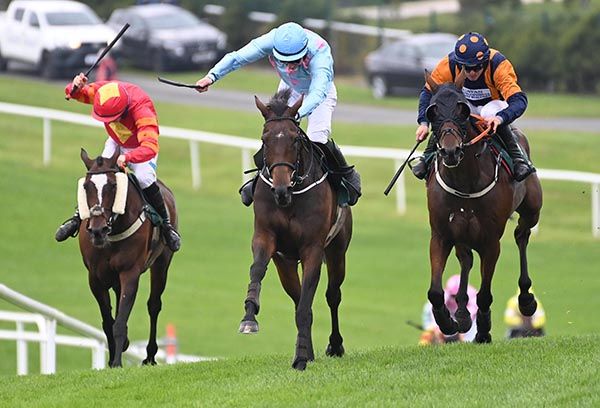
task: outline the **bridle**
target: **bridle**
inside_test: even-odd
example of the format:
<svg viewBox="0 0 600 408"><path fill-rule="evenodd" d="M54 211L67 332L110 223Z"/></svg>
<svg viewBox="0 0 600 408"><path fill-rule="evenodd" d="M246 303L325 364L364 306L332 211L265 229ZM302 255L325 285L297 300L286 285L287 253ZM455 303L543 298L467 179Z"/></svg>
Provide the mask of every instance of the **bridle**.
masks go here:
<svg viewBox="0 0 600 408"><path fill-rule="evenodd" d="M113 213L112 208L107 208L103 207L99 204L95 204L90 210L90 216L94 217L98 216L102 216L106 221L108 229L107 235L112 232L112 227L119 214ZM106 170L98 170L90 171L86 172L86 175L96 175L110 173L117 173L121 171L118 169L110 169ZM88 227L90 221L88 218Z"/></svg>
<svg viewBox="0 0 600 408"><path fill-rule="evenodd" d="M276 116L266 120L264 124L271 122L288 120L293 122L296 128L297 135L294 141L296 152L296 159L294 163L284 161L272 163L271 165L267 165L266 158L266 146L263 141L263 145L265 148L265 153L263 156L263 169L259 174L266 183L272 186L273 180L271 174L274 168L282 166L287 167L292 170L290 185L293 188L302 184L311 173L314 163L314 146L304 131L300 127L294 117L288 116ZM301 149L304 148L309 154L310 158L310 163L303 175L299 174L301 163ZM263 176L263 170L267 174Z"/></svg>

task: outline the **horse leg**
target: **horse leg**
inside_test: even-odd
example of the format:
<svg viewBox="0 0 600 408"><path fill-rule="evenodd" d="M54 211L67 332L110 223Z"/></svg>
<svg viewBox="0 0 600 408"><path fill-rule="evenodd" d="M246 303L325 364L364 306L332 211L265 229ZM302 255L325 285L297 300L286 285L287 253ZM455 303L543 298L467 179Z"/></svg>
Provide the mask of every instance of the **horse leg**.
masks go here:
<svg viewBox="0 0 600 408"><path fill-rule="evenodd" d="M452 335L457 333L458 329L458 325L450 315L450 313L445 304L444 297L444 293L442 287L442 275L449 255L452 248L452 245L434 233L430 241L431 284L428 293L428 298L432 306L432 311L436 322L442 332L446 335Z"/></svg>
<svg viewBox="0 0 600 408"><path fill-rule="evenodd" d="M155 261L151 268L151 285L150 294L147 303L147 308L150 319L150 329L149 340L146 348L147 354L146 359L141 363L144 365L156 365L155 357L158 347L156 340L157 332L157 324L158 316L161 310L162 305L161 296L165 289L168 269L173 256L173 251L164 251Z"/></svg>
<svg viewBox="0 0 600 408"><path fill-rule="evenodd" d="M311 328L313 320L312 309L312 305L314 298L320 275L321 265L323 257L323 247L315 245L305 250L301 256L303 274L300 300L296 312L296 325L298 331L295 354L292 367L298 370L305 370L308 361L314 360L314 353L311 335Z"/></svg>
<svg viewBox="0 0 600 408"><path fill-rule="evenodd" d="M102 328L106 336L109 353L109 366L113 362L115 354L115 343L113 335L113 328L114 320L111 311L111 303L109 291L103 287L101 283L90 274L89 281L90 288L99 306L102 319Z"/></svg>
<svg viewBox="0 0 600 408"><path fill-rule="evenodd" d="M120 302L119 301L121 294L121 287L120 282L117 281L113 287L113 291L115 295L115 315L116 317L119 313L119 306ZM123 346L122 351L126 351L129 345L129 340L126 336Z"/></svg>
<svg viewBox="0 0 600 408"><path fill-rule="evenodd" d="M467 305L469 300L467 291L469 274L473 264L473 254L470 248L463 245L456 245L456 255L461 266L460 280L460 284L458 292L456 296L456 300L458 307L455 314L455 318L458 324L458 328L459 332L464 333L468 332L472 325L471 315L467 308Z"/></svg>
<svg viewBox="0 0 600 408"><path fill-rule="evenodd" d="M532 283L528 273L527 252L527 248L532 228L536 225L539 220L539 211L541 207L541 187L538 196L529 190L522 205L518 208L519 216L518 224L514 232L514 236L519 250L520 262L520 276L518 281L520 292L518 299L520 312L525 316L532 316L535 312L537 308L537 302L533 294L529 292ZM540 205L534 205L531 201L532 195L540 198L534 201Z"/></svg>
<svg viewBox="0 0 600 408"><path fill-rule="evenodd" d="M490 308L493 298L491 291L491 283L495 269L496 264L500 253L500 240L491 242L489 247L481 254L481 278L482 278L480 290L477 295L477 302L478 308L476 321L477 331L474 342L478 343L490 343L492 340L490 332L491 328L491 310Z"/></svg>
<svg viewBox="0 0 600 408"><path fill-rule="evenodd" d="M344 355L343 339L339 331L338 308L342 298L341 287L345 277L345 248L332 247L328 249L326 253L326 259L328 274L328 286L326 292L326 297L328 305L330 309L332 326L332 330L329 339L329 343L326 349L326 355L331 357L334 356L340 357Z"/></svg>
<svg viewBox="0 0 600 408"><path fill-rule="evenodd" d="M120 294L118 311L113 328L113 334L115 341L115 357L111 367L122 367L122 354L127 338L127 322L133 306L137 292L139 281L139 272L136 270L130 270L125 272L120 273L120 285L121 289Z"/></svg>
<svg viewBox="0 0 600 408"><path fill-rule="evenodd" d="M248 286L247 295L245 302L245 314L239 326L239 332L246 334L255 333L259 331L258 323L255 317L259 312L260 306L259 295L260 297L261 282L265 275L269 261L273 255L275 248L275 241L274 237L265 233L254 233L252 245L253 257L254 261L250 269L250 282Z"/></svg>
<svg viewBox="0 0 600 408"><path fill-rule="evenodd" d="M284 290L293 301L294 303L294 310L296 310L300 299L301 287L298 274L297 261L288 259L276 253L275 253L272 258L276 266L280 280Z"/></svg>

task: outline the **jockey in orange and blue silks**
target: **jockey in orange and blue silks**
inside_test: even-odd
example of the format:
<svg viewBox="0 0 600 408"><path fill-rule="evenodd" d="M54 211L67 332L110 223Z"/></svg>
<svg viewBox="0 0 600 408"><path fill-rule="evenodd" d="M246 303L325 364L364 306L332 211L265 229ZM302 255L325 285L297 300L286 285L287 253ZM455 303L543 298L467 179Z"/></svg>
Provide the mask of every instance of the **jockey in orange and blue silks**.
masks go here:
<svg viewBox="0 0 600 408"><path fill-rule="evenodd" d="M112 157L118 151L117 165L121 167L128 166L135 174L146 198L163 219L162 230L166 244L173 252L180 248L180 237L171 223L157 179L156 172L159 147L158 142L159 132L157 115L152 100L143 90L134 84L118 81L103 81L87 84L88 78L83 74L79 74L64 88L67 99L75 99L80 102L92 105L92 117L103 123L108 134L102 156L106 158ZM77 234L81 222L78 211L74 216L63 223L56 232L55 239L60 242Z"/></svg>
<svg viewBox="0 0 600 408"><path fill-rule="evenodd" d="M347 171L346 178L352 188L349 204L354 205L360 196L360 178L357 172L347 164L340 150L330 138L332 115L337 102L337 92L334 83L334 64L329 44L317 34L292 22L286 23L251 41L245 46L224 56L205 76L195 83L200 87L199 92L204 92L213 84L231 72L263 58L268 58L280 78L279 90L287 88L291 89L290 106L304 95L296 120L307 117L308 123L306 133L311 141L321 144L328 159L334 170L339 168ZM241 189L242 201L249 206L252 201L252 183ZM260 158L255 157L255 161L261 162ZM260 168L263 163L256 163Z"/></svg>
<svg viewBox="0 0 600 408"><path fill-rule="evenodd" d="M462 90L473 113L482 116L490 127L501 137L513 162L513 176L517 181L521 181L534 171L525 152L519 146L516 135L512 132L510 124L525 113L528 103L527 97L518 84L516 72L509 60L497 50L490 48L485 38L480 33L470 32L461 36L455 46L455 50L441 60L431 74L432 80L439 84L453 82L463 68L466 76ZM429 132L429 124L425 114L432 96L430 86L426 83L420 95L417 121L419 125L416 132L416 140L425 140ZM428 172L427 164L435 151L435 145L431 139L420 162L413 166L413 173L419 178L424 178Z"/></svg>

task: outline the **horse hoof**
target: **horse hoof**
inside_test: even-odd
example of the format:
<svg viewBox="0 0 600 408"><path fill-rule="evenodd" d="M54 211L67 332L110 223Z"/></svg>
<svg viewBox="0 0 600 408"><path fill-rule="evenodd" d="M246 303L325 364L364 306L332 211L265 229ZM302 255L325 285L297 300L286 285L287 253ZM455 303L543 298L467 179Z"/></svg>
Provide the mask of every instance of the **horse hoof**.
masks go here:
<svg viewBox="0 0 600 408"><path fill-rule="evenodd" d="M153 366L157 365L157 363L154 358L151 359L147 358L143 360L142 365L149 365Z"/></svg>
<svg viewBox="0 0 600 408"><path fill-rule="evenodd" d="M472 326L472 320L468 311L463 311L459 309L456 313L455 315L458 326L458 331L461 333L465 333L469 331Z"/></svg>
<svg viewBox="0 0 600 408"><path fill-rule="evenodd" d="M520 301L519 304L519 309L521 313L525 316L529 316L528 317L533 315L537 309L537 302L533 296L531 297L533 298L529 303L522 305Z"/></svg>
<svg viewBox="0 0 600 408"><path fill-rule="evenodd" d="M303 359L295 359L291 367L299 371L303 371L306 369L307 365L307 361Z"/></svg>
<svg viewBox="0 0 600 408"><path fill-rule="evenodd" d="M258 323L255 321L242 321L240 324L239 329L239 333L246 334L254 334L258 332L259 330Z"/></svg>
<svg viewBox="0 0 600 408"><path fill-rule="evenodd" d="M339 346L335 347L334 347L330 344L329 343L326 349L326 355L330 357L341 357L343 356L345 352L344 347L340 344Z"/></svg>
<svg viewBox="0 0 600 408"><path fill-rule="evenodd" d="M491 334L489 333L480 333L478 332L475 337L475 343L483 344L484 343L491 343L492 341Z"/></svg>

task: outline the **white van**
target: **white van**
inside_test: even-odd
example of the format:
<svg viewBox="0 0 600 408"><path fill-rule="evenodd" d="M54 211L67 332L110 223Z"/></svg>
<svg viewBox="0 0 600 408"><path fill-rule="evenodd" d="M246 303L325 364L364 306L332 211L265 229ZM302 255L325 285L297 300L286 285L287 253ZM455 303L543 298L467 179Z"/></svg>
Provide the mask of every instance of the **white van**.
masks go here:
<svg viewBox="0 0 600 408"><path fill-rule="evenodd" d="M8 61L20 61L36 66L43 77L50 78L63 74L73 74L94 62L98 53L109 43L116 34L112 29L103 23L93 10L83 3L66 0L55 1L51 0L13 0L9 5L6 12L0 19L0 70L6 70Z"/></svg>

